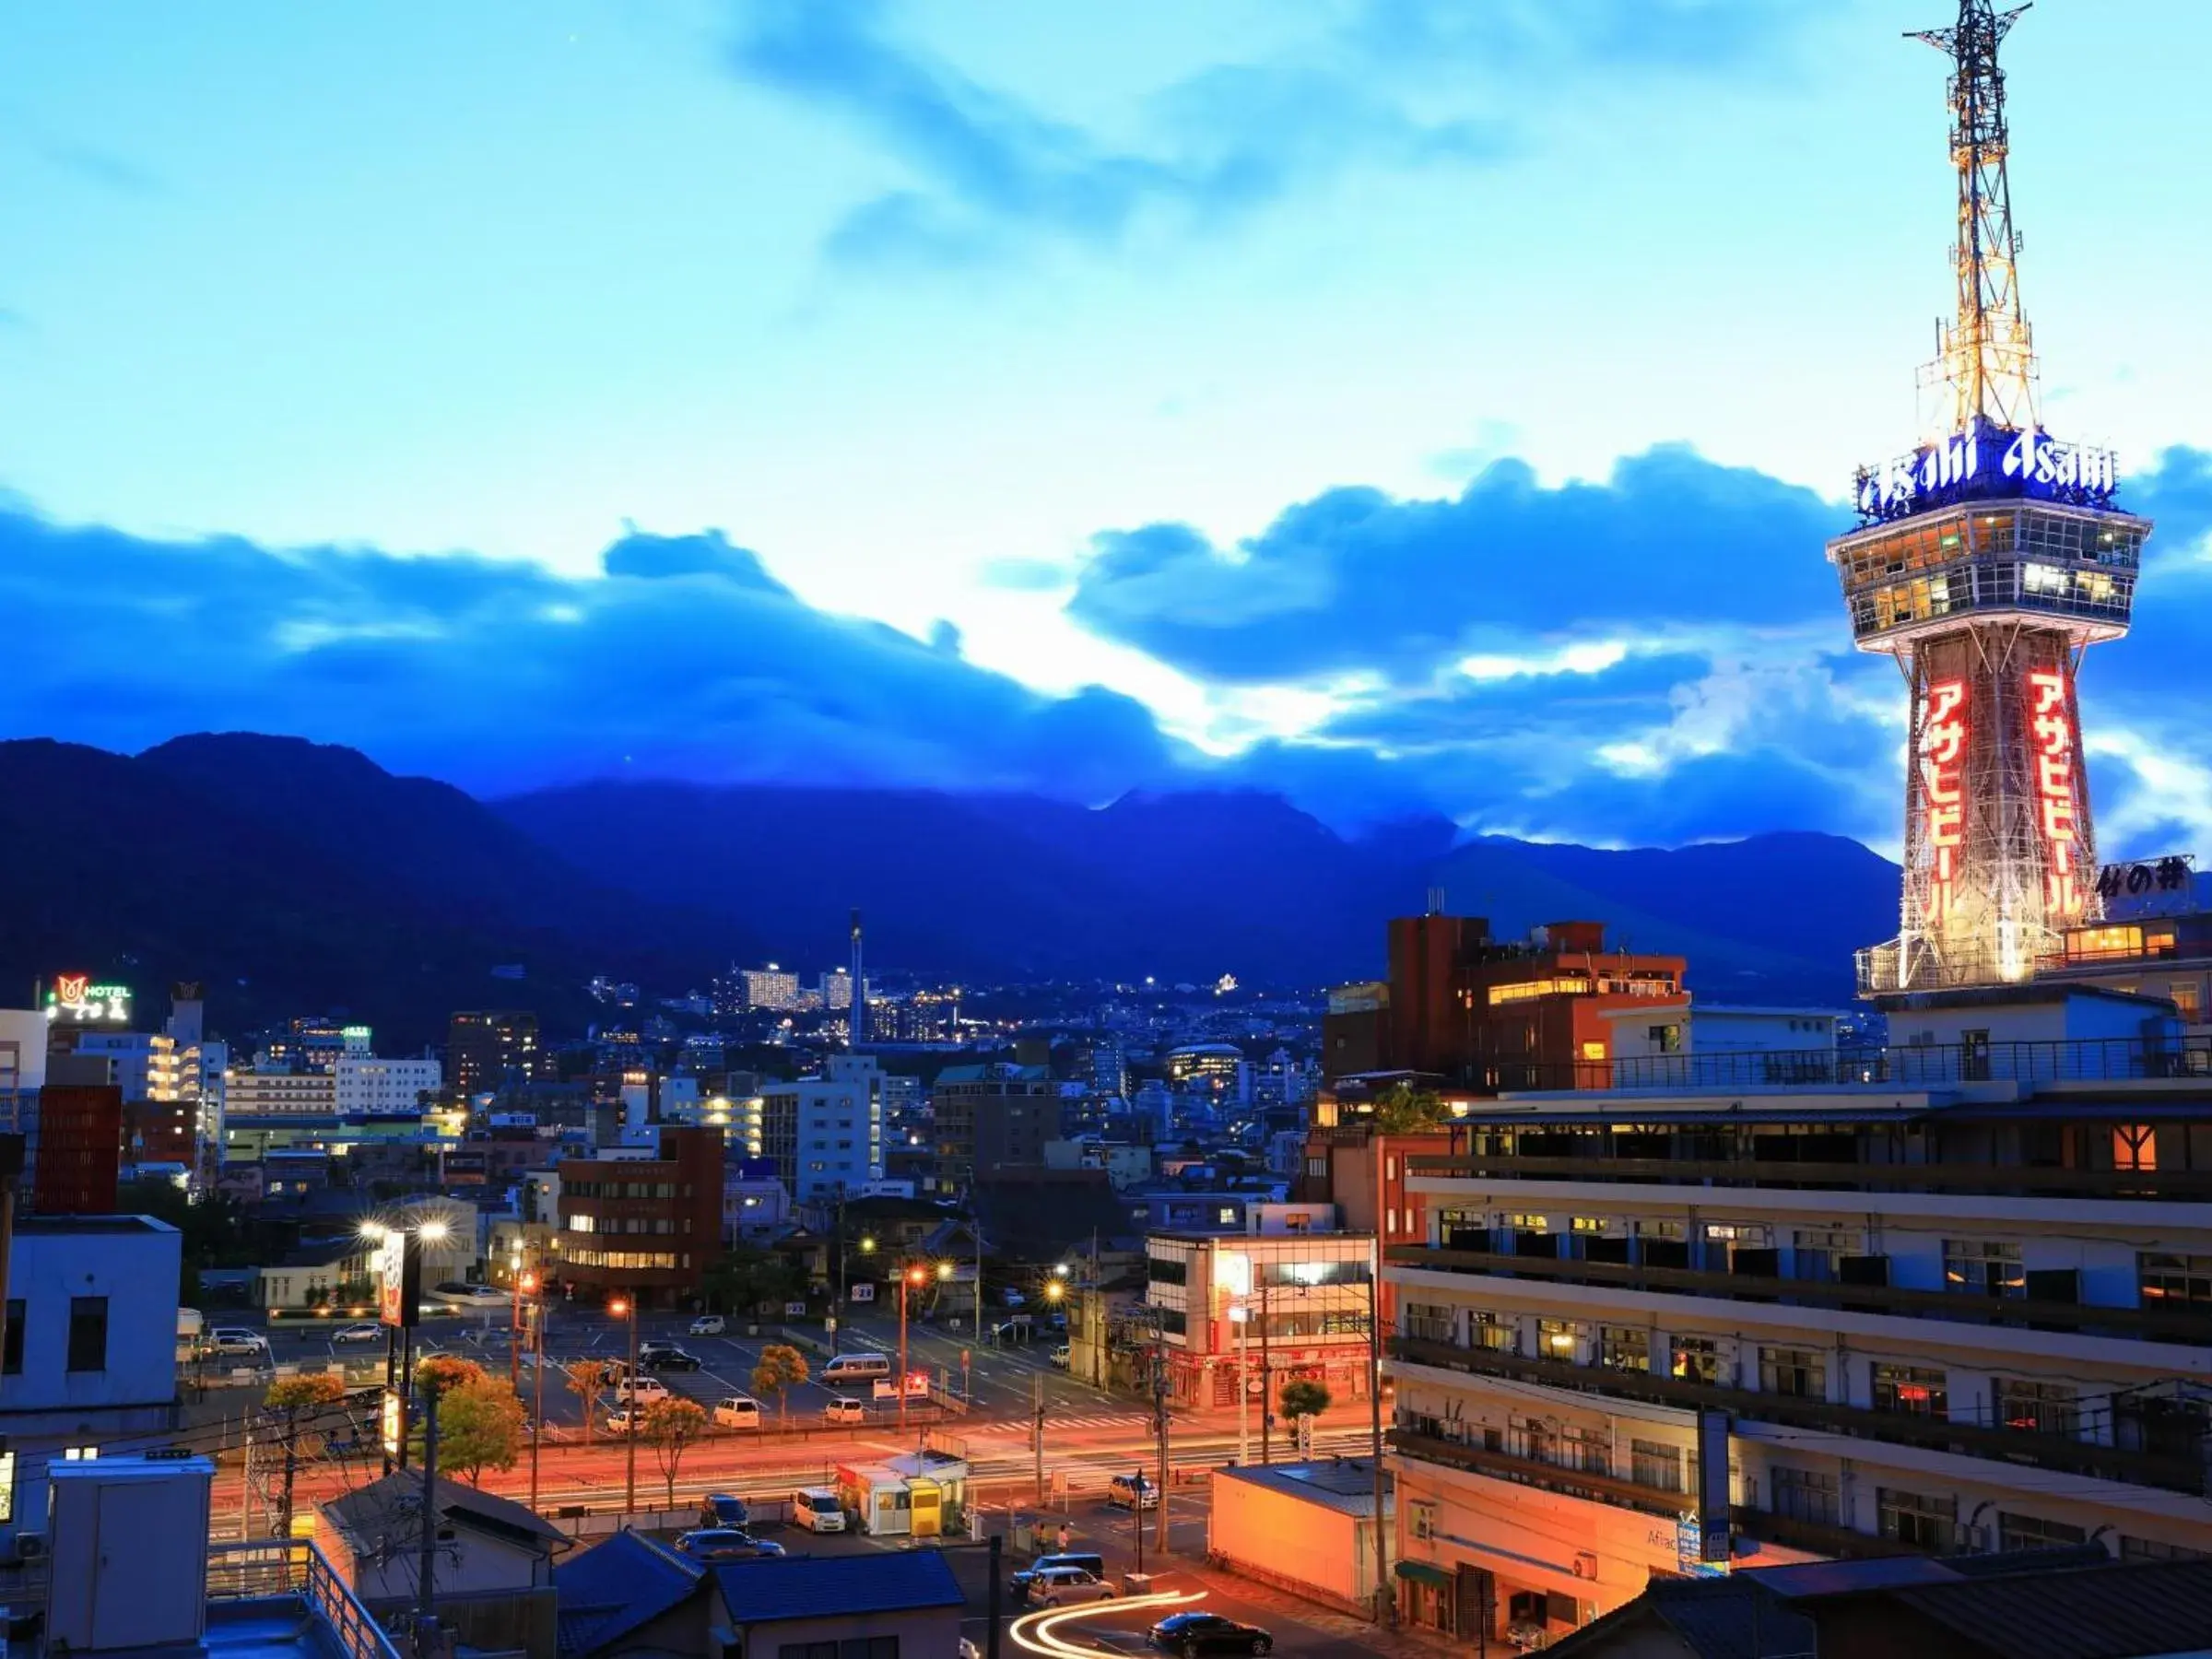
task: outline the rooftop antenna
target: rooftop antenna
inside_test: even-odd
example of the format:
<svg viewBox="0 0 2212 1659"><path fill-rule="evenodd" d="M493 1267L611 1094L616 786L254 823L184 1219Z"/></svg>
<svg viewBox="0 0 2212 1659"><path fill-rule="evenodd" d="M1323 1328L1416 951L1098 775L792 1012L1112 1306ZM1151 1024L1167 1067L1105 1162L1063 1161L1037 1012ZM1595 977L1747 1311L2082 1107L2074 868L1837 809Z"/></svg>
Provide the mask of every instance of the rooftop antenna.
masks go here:
<svg viewBox="0 0 2212 1659"><path fill-rule="evenodd" d="M857 906L850 911L850 1002L848 1011L849 1050L859 1053L865 1036L866 1011L864 969L862 912Z"/></svg>

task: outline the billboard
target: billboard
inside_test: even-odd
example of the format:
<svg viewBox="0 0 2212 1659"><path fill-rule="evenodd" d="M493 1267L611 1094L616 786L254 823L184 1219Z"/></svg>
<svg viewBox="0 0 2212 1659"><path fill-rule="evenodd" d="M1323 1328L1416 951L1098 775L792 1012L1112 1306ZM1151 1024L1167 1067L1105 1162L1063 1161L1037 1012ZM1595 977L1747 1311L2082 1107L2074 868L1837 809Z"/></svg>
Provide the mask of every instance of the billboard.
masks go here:
<svg viewBox="0 0 2212 1659"><path fill-rule="evenodd" d="M412 1328L419 1322L421 1265L419 1251L414 1247L412 1234L394 1230L383 1237L377 1257L380 1323L387 1326Z"/></svg>

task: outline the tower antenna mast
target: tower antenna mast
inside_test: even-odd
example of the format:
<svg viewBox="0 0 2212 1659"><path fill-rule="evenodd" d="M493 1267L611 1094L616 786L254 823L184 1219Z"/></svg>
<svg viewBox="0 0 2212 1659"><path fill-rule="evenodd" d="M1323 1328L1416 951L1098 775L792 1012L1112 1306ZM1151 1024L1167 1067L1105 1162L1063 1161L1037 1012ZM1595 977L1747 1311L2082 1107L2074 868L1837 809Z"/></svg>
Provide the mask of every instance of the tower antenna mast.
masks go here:
<svg viewBox="0 0 2212 1659"><path fill-rule="evenodd" d="M1954 68L1947 90L1953 119L1950 153L1958 177L1957 309L1956 318L1939 332L1939 357L1926 371L1926 380L1948 387L1948 432L1965 434L1985 426L2017 431L2036 426L2032 339L2020 305L2017 267L2019 241L2013 228L2006 163L2008 140L1998 46L2030 5L1997 11L1990 0L1962 0L1953 27L1909 33L1950 56Z"/></svg>

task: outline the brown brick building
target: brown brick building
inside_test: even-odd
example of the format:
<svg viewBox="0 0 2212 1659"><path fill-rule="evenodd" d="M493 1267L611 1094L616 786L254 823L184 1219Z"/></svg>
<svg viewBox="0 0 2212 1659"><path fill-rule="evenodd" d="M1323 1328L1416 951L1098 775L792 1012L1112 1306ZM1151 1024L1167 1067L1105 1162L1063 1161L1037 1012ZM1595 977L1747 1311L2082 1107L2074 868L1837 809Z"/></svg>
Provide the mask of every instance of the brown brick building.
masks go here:
<svg viewBox="0 0 2212 1659"><path fill-rule="evenodd" d="M662 1128L656 1159L571 1159L559 1163L559 1275L579 1300L599 1300L615 1292L632 1295L644 1306L680 1307L698 1293L706 1266L719 1253L724 1183L724 1139L719 1126Z"/></svg>

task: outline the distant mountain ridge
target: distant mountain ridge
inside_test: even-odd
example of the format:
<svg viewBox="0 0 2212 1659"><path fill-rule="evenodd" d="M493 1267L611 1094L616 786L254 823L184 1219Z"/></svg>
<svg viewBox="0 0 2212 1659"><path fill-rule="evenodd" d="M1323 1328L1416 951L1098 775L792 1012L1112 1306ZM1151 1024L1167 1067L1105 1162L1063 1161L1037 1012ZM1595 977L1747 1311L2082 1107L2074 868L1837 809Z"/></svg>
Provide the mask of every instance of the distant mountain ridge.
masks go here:
<svg viewBox="0 0 2212 1659"><path fill-rule="evenodd" d="M182 737L131 758L42 739L0 743L0 983L18 986L68 969L116 973L137 986L150 1015L170 979L208 981L214 1019L233 1033L294 1013L345 1010L394 1048L436 1041L453 1007L512 1005L537 1008L553 1030L576 1029L594 1016L582 985L593 972L611 972L668 993L699 986L732 960L782 959L810 972L843 960L847 910L864 909L872 965L975 980L1136 977L1313 986L1382 972L1385 918L1418 910L1430 888L1511 935L1547 920L1597 918L1631 948L1688 953L1695 990L1724 1000L1840 1000L1849 994L1849 951L1895 930L1896 868L1855 842L1818 834L1783 834L1687 849L1617 852L1485 838L1461 843L1441 818L1347 839L1274 795L1247 792L1133 794L1096 810L1030 794L606 782L483 803L445 783L389 774L358 752L290 738L233 734Z"/></svg>

